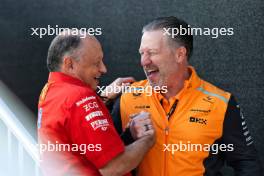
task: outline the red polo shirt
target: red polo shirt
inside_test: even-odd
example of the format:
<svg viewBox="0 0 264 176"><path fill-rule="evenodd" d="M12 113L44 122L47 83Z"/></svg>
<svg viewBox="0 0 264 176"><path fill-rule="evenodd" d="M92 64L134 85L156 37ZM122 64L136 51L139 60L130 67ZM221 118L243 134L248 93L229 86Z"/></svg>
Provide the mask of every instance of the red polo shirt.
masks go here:
<svg viewBox="0 0 264 176"><path fill-rule="evenodd" d="M104 104L92 89L82 81L59 72L51 72L49 76L48 82L43 89L40 96L38 110L38 124L39 146L41 154L41 165L44 175L52 175L56 176L63 175L84 175L95 176L100 175L98 170L119 154L124 152L124 144L120 139L114 127L112 120L108 111Z"/></svg>

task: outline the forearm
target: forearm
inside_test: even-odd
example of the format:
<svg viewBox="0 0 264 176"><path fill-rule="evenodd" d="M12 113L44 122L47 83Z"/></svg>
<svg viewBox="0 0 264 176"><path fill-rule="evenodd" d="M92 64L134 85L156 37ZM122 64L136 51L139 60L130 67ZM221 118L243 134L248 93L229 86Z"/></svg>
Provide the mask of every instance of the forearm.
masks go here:
<svg viewBox="0 0 264 176"><path fill-rule="evenodd" d="M144 156L149 149L152 145L151 139L148 138L148 137L144 137L140 139L131 144L126 147L124 152L109 162L106 166L101 169L100 168L100 173L104 176L121 176L129 172L138 166L138 165L142 160Z"/></svg>

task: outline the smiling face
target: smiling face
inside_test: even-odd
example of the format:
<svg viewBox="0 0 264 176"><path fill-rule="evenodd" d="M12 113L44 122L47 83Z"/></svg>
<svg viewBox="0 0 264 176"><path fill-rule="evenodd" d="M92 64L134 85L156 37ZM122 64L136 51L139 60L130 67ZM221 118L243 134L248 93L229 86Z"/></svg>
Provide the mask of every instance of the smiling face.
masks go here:
<svg viewBox="0 0 264 176"><path fill-rule="evenodd" d="M176 78L177 79L179 68L179 60L176 53L177 51L176 47L174 51L170 45L169 45L167 36L163 35L163 30L155 30L153 31L148 31L144 32L141 41L139 52L141 56L141 64L143 68L149 82L151 86L160 86L158 87L165 86L169 87L174 84Z"/></svg>
<svg viewBox="0 0 264 176"><path fill-rule="evenodd" d="M106 73L106 68L103 62L103 54L102 49L100 44L95 37L88 37L84 39L83 39L80 47L78 51L77 50L79 60L73 60L73 72L75 77L81 80L87 84L95 91L99 83L99 78L100 78L102 74Z"/></svg>

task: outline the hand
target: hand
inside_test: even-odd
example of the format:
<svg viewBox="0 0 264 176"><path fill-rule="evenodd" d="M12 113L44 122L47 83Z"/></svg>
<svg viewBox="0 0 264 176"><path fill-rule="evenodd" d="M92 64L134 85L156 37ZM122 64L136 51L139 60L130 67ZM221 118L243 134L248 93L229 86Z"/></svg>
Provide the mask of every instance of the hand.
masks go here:
<svg viewBox="0 0 264 176"><path fill-rule="evenodd" d="M108 98L109 99L113 99L117 97L122 91L122 88L123 90L125 86L129 86L132 82L135 82L135 79L132 77L126 77L124 78L118 78L109 85L101 92L101 96L104 97Z"/></svg>
<svg viewBox="0 0 264 176"><path fill-rule="evenodd" d="M150 117L150 114L147 112L142 111L142 112L135 114L134 114L129 117L131 118L130 127L129 125L131 133L132 136L135 140L143 137L149 135L149 136L153 136L155 132L154 128L153 127L152 121Z"/></svg>
<svg viewBox="0 0 264 176"><path fill-rule="evenodd" d="M131 118L130 127L131 134L134 139L141 139L147 141L146 144L147 145L150 147L154 145L156 139L156 135L155 130L153 127L152 121L148 112L143 112L142 110L142 112L135 114L133 114L129 117Z"/></svg>

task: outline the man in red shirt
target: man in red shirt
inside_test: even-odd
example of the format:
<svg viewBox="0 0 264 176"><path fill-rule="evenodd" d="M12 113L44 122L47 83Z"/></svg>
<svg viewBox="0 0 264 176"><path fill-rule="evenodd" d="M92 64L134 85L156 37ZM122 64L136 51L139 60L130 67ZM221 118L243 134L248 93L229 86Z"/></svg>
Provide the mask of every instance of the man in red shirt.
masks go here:
<svg viewBox="0 0 264 176"><path fill-rule="evenodd" d="M99 83L99 77L107 71L103 61L103 54L101 46L95 37L89 36L82 38L78 35L68 34L64 33L56 37L52 42L49 48L47 60L47 65L50 72L48 81L42 91L40 96L38 110L38 126L39 144L41 155L41 167L44 175L58 176L63 175L78 176L82 175L93 176L102 175L104 176L109 175L113 176L130 175L129 172L137 166L142 159L144 155L154 143L155 139L155 133L148 113L141 112L137 117L133 118L130 129L132 133L137 139L134 143L125 147L122 141L115 130L110 114L101 99L96 95L95 91ZM119 79L118 85L131 79Z"/></svg>

